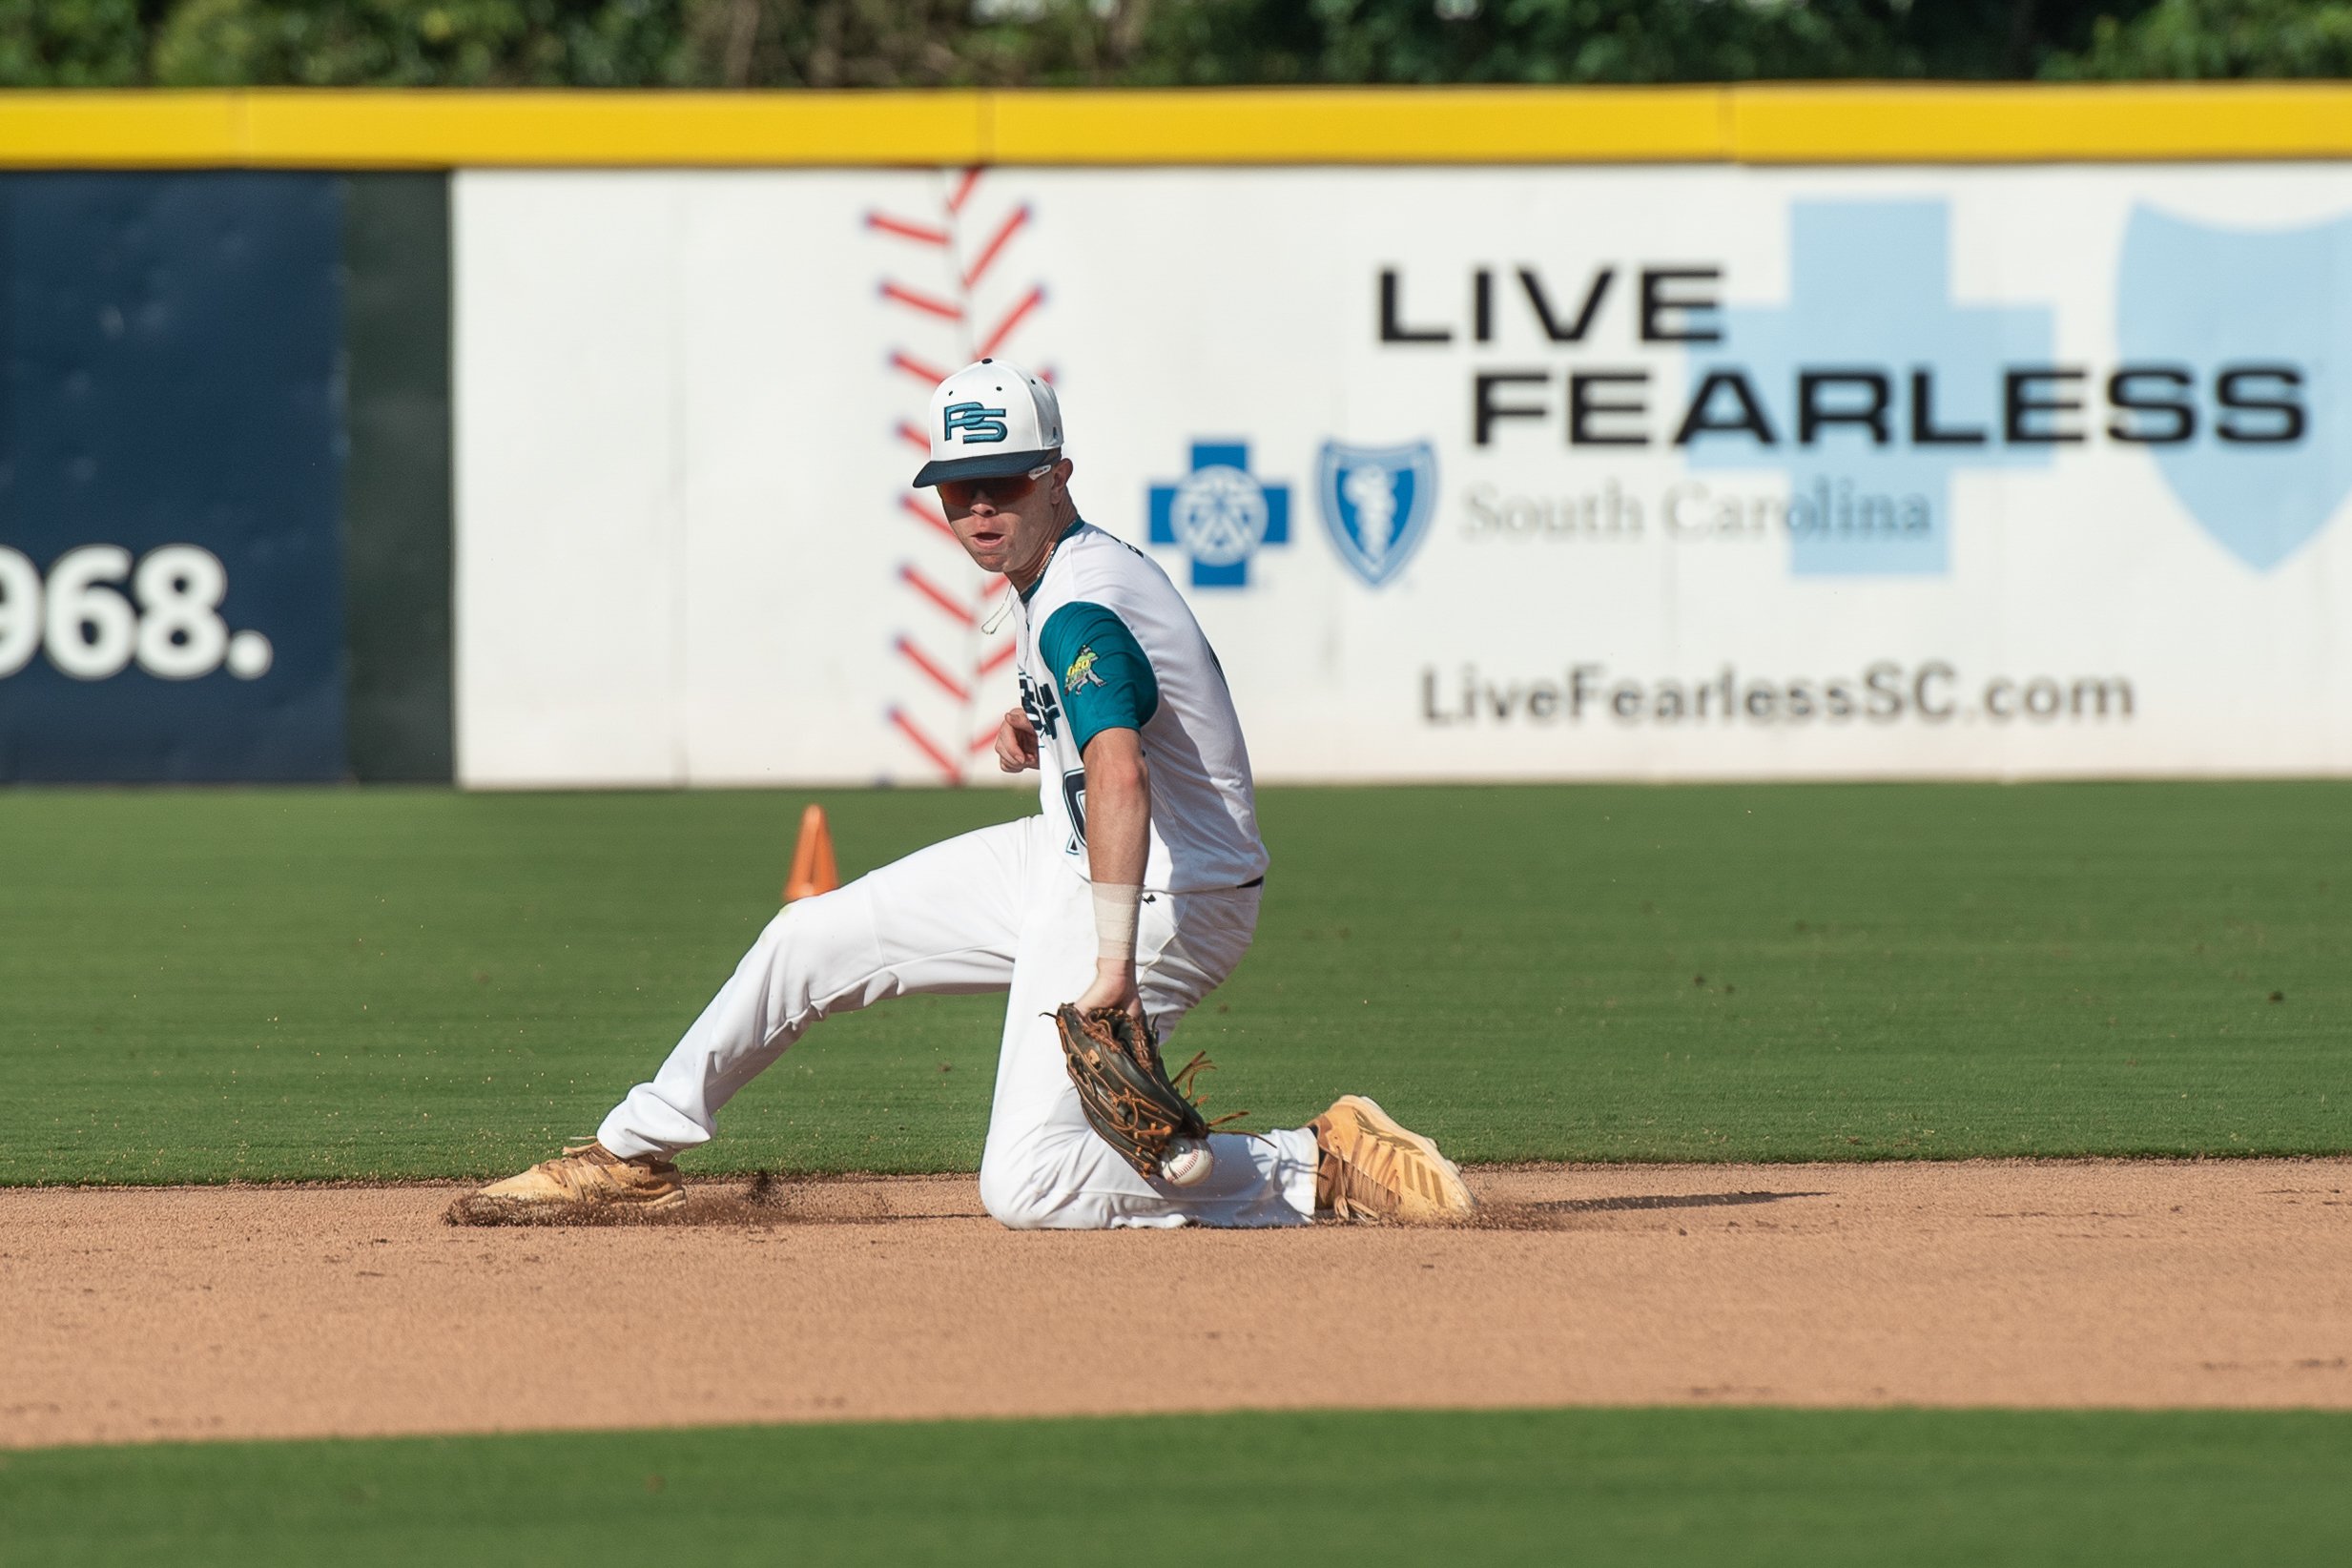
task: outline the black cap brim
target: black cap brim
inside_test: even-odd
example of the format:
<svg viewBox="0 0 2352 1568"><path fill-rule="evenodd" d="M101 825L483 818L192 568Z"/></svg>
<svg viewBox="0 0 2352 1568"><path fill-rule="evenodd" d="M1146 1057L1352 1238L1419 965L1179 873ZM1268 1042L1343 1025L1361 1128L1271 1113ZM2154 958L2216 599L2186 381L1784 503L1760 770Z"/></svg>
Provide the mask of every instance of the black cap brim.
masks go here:
<svg viewBox="0 0 2352 1568"><path fill-rule="evenodd" d="M912 481L915 487L928 487L948 481L1012 477L1056 461L1059 453L1049 449L1026 452L994 453L964 458L930 461Z"/></svg>

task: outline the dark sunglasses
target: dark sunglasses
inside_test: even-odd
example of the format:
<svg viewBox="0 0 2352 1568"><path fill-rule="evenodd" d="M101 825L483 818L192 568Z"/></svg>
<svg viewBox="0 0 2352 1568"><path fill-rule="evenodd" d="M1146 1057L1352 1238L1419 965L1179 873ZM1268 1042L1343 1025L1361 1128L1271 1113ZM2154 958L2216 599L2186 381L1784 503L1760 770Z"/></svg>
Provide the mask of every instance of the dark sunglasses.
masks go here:
<svg viewBox="0 0 2352 1568"><path fill-rule="evenodd" d="M983 494L998 505L1021 500L1029 494L1037 483L1053 471L1054 464L1050 462L1028 470L1025 474L975 479L943 481L935 487L944 503L958 509L966 509Z"/></svg>

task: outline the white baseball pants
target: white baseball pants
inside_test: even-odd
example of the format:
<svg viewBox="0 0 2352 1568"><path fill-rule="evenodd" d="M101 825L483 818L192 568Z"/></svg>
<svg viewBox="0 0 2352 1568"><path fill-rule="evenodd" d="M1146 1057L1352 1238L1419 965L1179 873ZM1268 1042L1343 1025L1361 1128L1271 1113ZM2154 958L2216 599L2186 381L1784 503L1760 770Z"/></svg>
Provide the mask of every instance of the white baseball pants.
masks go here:
<svg viewBox="0 0 2352 1568"><path fill-rule="evenodd" d="M980 1198L991 1216L1013 1228L1266 1227L1306 1224L1313 1216L1315 1148L1310 1129L1281 1130L1263 1138L1212 1134L1210 1174L1188 1188L1139 1176L1086 1124L1049 1014L1093 982L1097 943L1089 885L1072 871L1040 815L947 839L832 892L791 904L770 924L650 1081L632 1089L601 1124L598 1138L615 1155L671 1154L712 1139L718 1110L816 1020L900 995L1009 992L992 1113L980 1171ZM1253 936L1261 891L1146 895L1138 930L1138 989L1165 1042L1187 1011L1236 968Z"/></svg>

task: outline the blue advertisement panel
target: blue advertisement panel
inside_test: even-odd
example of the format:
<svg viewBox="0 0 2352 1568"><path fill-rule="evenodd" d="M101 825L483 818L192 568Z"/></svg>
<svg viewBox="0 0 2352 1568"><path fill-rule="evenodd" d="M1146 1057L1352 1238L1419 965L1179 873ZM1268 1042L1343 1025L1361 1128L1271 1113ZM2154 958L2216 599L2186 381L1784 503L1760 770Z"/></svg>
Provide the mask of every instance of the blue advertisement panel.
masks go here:
<svg viewBox="0 0 2352 1568"><path fill-rule="evenodd" d="M340 531L342 455L339 188L333 176L269 173L0 175L0 778L21 781L334 779L344 774L343 618Z"/></svg>

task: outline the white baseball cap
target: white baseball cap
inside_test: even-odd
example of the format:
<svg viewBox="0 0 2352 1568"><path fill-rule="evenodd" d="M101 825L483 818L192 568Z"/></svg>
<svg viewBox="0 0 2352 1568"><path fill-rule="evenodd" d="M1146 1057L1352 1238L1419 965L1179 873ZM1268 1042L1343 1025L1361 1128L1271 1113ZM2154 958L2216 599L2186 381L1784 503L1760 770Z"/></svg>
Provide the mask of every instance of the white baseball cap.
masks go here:
<svg viewBox="0 0 2352 1568"><path fill-rule="evenodd" d="M931 400L929 433L931 460L915 477L914 486L923 487L953 480L1011 477L1055 460L1063 442L1063 423L1053 387L1026 370L991 357L950 375L935 391Z"/></svg>

